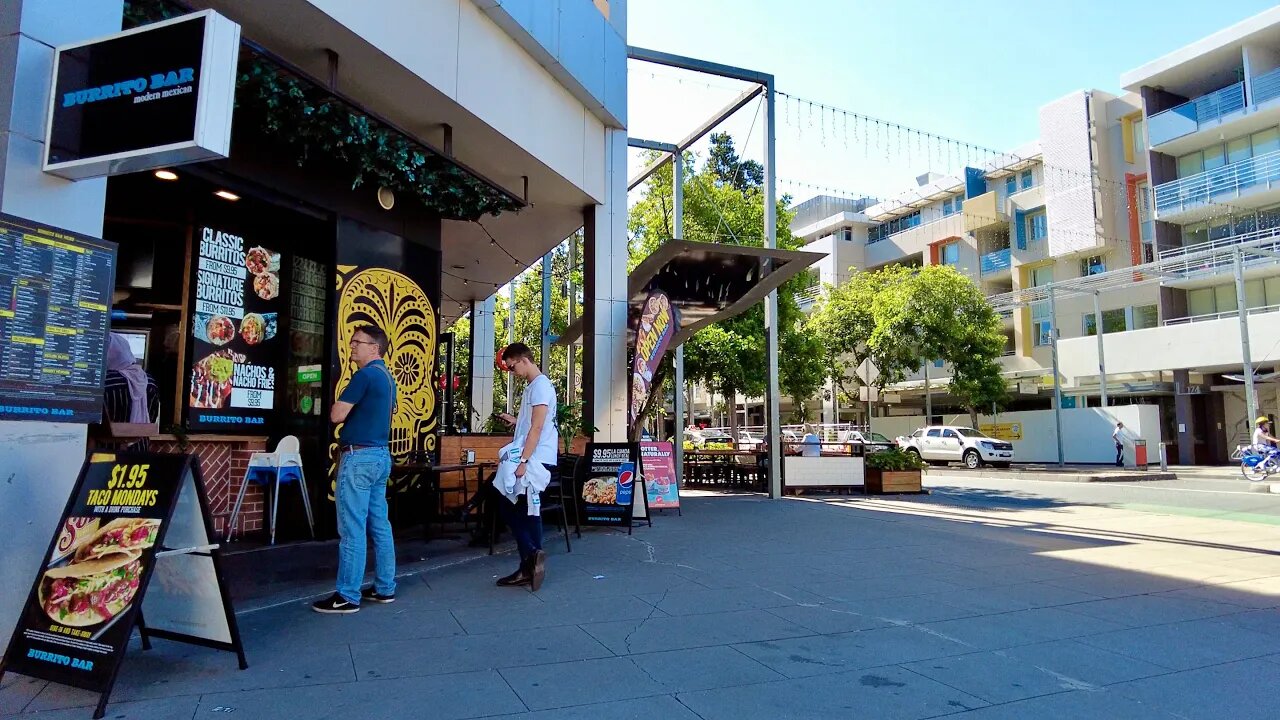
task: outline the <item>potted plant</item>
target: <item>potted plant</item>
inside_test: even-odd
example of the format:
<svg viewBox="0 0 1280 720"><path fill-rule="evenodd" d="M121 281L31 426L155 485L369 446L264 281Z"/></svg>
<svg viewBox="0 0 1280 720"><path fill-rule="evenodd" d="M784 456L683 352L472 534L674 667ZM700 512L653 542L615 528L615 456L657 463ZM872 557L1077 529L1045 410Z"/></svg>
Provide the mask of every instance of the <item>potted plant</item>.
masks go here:
<svg viewBox="0 0 1280 720"><path fill-rule="evenodd" d="M901 493L923 493L921 481L925 463L916 454L905 452L897 447L867 455L865 459L865 489L868 494Z"/></svg>
<svg viewBox="0 0 1280 720"><path fill-rule="evenodd" d="M556 423L563 446L563 454L571 454L572 447L574 439L580 435L588 437L599 429L595 427L587 425L582 416L581 405L571 405L558 402L556 418Z"/></svg>

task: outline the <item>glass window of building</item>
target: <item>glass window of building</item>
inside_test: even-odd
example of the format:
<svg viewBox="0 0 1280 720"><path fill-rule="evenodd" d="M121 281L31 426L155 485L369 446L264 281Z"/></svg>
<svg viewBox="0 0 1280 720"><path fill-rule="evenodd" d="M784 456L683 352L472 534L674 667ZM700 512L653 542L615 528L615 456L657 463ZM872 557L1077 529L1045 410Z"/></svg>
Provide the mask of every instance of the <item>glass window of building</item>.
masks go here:
<svg viewBox="0 0 1280 720"><path fill-rule="evenodd" d="M1159 324L1159 313L1157 305L1153 304L1152 305L1134 306L1132 309L1133 321L1132 325L1134 329L1140 329L1157 327Z"/></svg>
<svg viewBox="0 0 1280 720"><path fill-rule="evenodd" d="M1132 133L1132 144L1136 152L1143 152L1146 148L1146 143L1144 125L1144 120L1140 117L1134 120L1130 125Z"/></svg>
<svg viewBox="0 0 1280 720"><path fill-rule="evenodd" d="M1219 144L1208 147L1203 150L1203 167L1205 171L1213 170L1225 166L1227 162L1225 150L1225 145Z"/></svg>
<svg viewBox="0 0 1280 720"><path fill-rule="evenodd" d="M1280 128L1273 127L1252 134L1250 138L1254 156L1258 156L1273 152L1280 150Z"/></svg>
<svg viewBox="0 0 1280 720"><path fill-rule="evenodd" d="M1027 233L1029 241L1038 241L1047 238L1047 217L1044 211L1040 211L1029 215L1025 219L1027 226Z"/></svg>
<svg viewBox="0 0 1280 720"><path fill-rule="evenodd" d="M1120 307L1120 309L1106 310L1102 311L1103 330L1104 334L1123 332L1127 329L1126 310ZM1095 313L1085 313L1083 317L1083 328L1085 336L1093 336L1097 334Z"/></svg>
<svg viewBox="0 0 1280 720"><path fill-rule="evenodd" d="M1216 313L1216 308L1214 288L1199 288L1187 291L1188 311L1188 315L1193 317L1197 316L1210 315Z"/></svg>
<svg viewBox="0 0 1280 720"><path fill-rule="evenodd" d="M1238 305L1235 284L1223 285L1214 287L1215 305L1215 312L1221 313L1237 311Z"/></svg>
<svg viewBox="0 0 1280 720"><path fill-rule="evenodd" d="M957 240L940 246L938 252L939 264L955 266L959 264L959 254L960 244Z"/></svg>
<svg viewBox="0 0 1280 720"><path fill-rule="evenodd" d="M1264 290L1266 301L1266 306L1280 306L1280 276L1274 277L1263 279Z"/></svg>
<svg viewBox="0 0 1280 720"><path fill-rule="evenodd" d="M1219 240L1231 236L1233 228L1233 223L1231 218L1228 217L1224 218L1215 218L1209 222L1208 233L1209 240Z"/></svg>
<svg viewBox="0 0 1280 720"><path fill-rule="evenodd" d="M1034 179L1032 170L1028 169L1021 172L1020 177L1020 186L1023 191L1032 187L1034 183Z"/></svg>
<svg viewBox="0 0 1280 720"><path fill-rule="evenodd" d="M1177 161L1178 171L1178 177L1183 178L1203 172L1205 168L1202 153L1198 151L1186 155L1180 156Z"/></svg>
<svg viewBox="0 0 1280 720"><path fill-rule="evenodd" d="M1030 277L1032 287L1039 287L1047 285L1053 282L1053 265L1046 265L1032 269Z"/></svg>
<svg viewBox="0 0 1280 720"><path fill-rule="evenodd" d="M1098 255L1081 259L1080 263L1081 277L1102 273L1106 271L1105 260L1103 255Z"/></svg>
<svg viewBox="0 0 1280 720"><path fill-rule="evenodd" d="M1052 323L1048 320L1042 320L1033 322L1033 342L1035 346L1049 346L1052 342Z"/></svg>
<svg viewBox="0 0 1280 720"><path fill-rule="evenodd" d="M1208 241L1208 224L1204 222L1182 226L1182 231L1183 245L1186 246L1194 245Z"/></svg>
<svg viewBox="0 0 1280 720"><path fill-rule="evenodd" d="M1017 179L1013 174L1005 178L1005 189L1006 195L1011 195L1017 192Z"/></svg>
<svg viewBox="0 0 1280 720"><path fill-rule="evenodd" d="M1227 156L1228 163L1235 163L1244 161L1252 157L1252 149L1249 137L1243 137L1229 141L1226 146Z"/></svg>
<svg viewBox="0 0 1280 720"><path fill-rule="evenodd" d="M1258 308L1266 306L1267 304L1264 282L1260 279L1246 281L1244 284L1246 308Z"/></svg>

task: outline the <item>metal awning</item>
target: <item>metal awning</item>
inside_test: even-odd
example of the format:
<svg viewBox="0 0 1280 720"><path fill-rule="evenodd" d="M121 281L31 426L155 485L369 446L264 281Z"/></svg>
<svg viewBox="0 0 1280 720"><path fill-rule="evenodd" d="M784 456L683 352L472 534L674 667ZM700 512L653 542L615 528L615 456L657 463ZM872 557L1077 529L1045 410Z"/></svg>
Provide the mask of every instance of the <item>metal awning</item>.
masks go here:
<svg viewBox="0 0 1280 720"><path fill-rule="evenodd" d="M630 332L634 332L635 320L648 293L655 290L665 292L679 313L680 325L670 344L674 349L699 330L713 323L736 316L764 299L767 294L827 255L823 253L676 240L662 245L631 272L628 281L629 308L633 322L629 323ZM562 346L574 342L582 335L584 323L580 317L555 342ZM773 268L766 273L767 265L771 262Z"/></svg>

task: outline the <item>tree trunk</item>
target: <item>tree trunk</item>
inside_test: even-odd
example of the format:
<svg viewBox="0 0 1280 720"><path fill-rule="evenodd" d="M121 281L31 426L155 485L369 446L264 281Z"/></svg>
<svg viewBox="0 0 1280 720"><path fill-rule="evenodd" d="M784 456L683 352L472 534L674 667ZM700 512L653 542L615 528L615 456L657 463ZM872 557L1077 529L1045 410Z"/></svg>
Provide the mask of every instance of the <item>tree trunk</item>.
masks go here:
<svg viewBox="0 0 1280 720"><path fill-rule="evenodd" d="M978 429L978 412L976 406L969 406L971 425L974 430Z"/></svg>
<svg viewBox="0 0 1280 720"><path fill-rule="evenodd" d="M737 413L738 406L737 399L737 393L736 390L726 394L726 401L730 414L729 426L730 428L729 433L731 437L731 441L736 444L738 437L738 433L739 425Z"/></svg>

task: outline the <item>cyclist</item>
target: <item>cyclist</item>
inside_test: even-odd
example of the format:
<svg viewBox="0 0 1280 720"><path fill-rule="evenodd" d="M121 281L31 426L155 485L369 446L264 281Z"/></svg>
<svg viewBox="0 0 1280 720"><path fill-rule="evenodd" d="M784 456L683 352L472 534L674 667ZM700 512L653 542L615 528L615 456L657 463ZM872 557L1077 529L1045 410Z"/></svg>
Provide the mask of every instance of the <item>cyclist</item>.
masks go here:
<svg viewBox="0 0 1280 720"><path fill-rule="evenodd" d="M1276 451L1277 446L1280 442L1270 433L1270 419L1266 416L1259 416L1255 422L1255 429L1252 436L1252 446L1255 451L1264 454L1272 453Z"/></svg>

